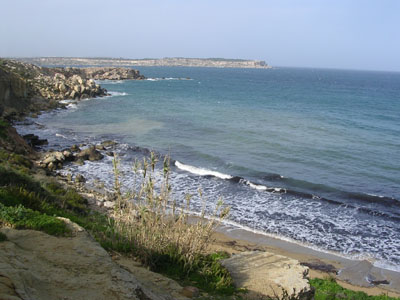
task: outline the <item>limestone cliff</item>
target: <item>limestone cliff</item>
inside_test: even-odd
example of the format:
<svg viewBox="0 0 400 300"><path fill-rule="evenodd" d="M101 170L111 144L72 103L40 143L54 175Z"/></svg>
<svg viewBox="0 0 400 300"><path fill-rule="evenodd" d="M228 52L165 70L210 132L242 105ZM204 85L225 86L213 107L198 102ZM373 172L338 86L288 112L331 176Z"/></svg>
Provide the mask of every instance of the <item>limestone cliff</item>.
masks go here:
<svg viewBox="0 0 400 300"><path fill-rule="evenodd" d="M197 67L235 68L249 68L266 69L271 68L265 61L257 60L234 59L212 58L185 58L179 57L155 59L148 58L144 59L134 59L112 58L80 58L58 57L42 57L38 58L21 58L20 60L44 66L48 65L55 66L62 66L66 65L71 66L174 66Z"/></svg>

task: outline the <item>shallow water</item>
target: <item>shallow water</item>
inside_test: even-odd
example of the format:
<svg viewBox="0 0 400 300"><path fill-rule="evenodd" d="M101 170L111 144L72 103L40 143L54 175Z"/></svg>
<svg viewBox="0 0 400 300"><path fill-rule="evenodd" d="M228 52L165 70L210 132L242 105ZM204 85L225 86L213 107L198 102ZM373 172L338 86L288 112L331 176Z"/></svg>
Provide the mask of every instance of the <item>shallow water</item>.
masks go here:
<svg viewBox="0 0 400 300"><path fill-rule="evenodd" d="M400 73L369 72L283 68L262 70L234 69L146 67L139 70L151 80L137 81L100 82L111 92L113 96L84 101L68 109L42 115L36 122L46 126L41 130L34 125L18 127L21 132L37 131L41 137L49 139L49 148L64 147L75 143L115 139L122 143L119 148L125 162L142 155L143 151L132 146L153 149L162 154L169 153L174 161L172 180L175 196L181 200L187 192L195 195L200 187L210 203L215 203L220 195L231 208L230 220L242 226L355 257L368 257L378 265L393 269L400 269L400 138ZM107 158L100 163L90 163L81 167L71 166L75 171L92 175L112 185L111 159ZM200 199L194 197L192 210L201 209Z"/></svg>

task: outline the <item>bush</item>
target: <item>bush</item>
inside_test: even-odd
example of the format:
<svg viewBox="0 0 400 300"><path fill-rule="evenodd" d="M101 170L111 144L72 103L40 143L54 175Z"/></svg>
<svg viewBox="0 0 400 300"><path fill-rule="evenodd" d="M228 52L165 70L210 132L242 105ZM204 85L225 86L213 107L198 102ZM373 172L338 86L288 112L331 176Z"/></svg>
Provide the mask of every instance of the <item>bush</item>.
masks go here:
<svg viewBox="0 0 400 300"><path fill-rule="evenodd" d="M340 286L333 277L328 278L324 279L315 278L310 280L310 285L315 288L315 300L353 299L354 300L397 300L400 298L393 298L386 295L370 296L363 292L358 292L346 289Z"/></svg>
<svg viewBox="0 0 400 300"><path fill-rule="evenodd" d="M57 236L64 235L71 232L63 221L51 216L34 211L26 208L21 205L14 207L7 207L0 203L0 222L8 226L18 229L29 229L42 231L48 234Z"/></svg>

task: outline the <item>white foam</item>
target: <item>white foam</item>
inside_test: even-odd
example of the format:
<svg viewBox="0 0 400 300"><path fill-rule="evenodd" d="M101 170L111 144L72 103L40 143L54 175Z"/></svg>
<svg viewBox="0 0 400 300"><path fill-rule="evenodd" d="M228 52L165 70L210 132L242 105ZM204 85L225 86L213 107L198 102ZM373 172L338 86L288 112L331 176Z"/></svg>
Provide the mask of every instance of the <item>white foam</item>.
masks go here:
<svg viewBox="0 0 400 300"><path fill-rule="evenodd" d="M125 96L129 95L129 94L125 92L109 91L108 93L111 95L108 97L121 96Z"/></svg>
<svg viewBox="0 0 400 300"><path fill-rule="evenodd" d="M67 108L70 109L77 109L78 108L77 104L73 103L71 103L67 105Z"/></svg>
<svg viewBox="0 0 400 300"><path fill-rule="evenodd" d="M263 191L267 190L267 187L263 185L260 185L254 184L248 181L246 181L246 184L250 186L252 188L257 190L261 190Z"/></svg>
<svg viewBox="0 0 400 300"><path fill-rule="evenodd" d="M67 99L63 99L65 100L60 100L59 103L65 104L69 104L75 101L76 100Z"/></svg>
<svg viewBox="0 0 400 300"><path fill-rule="evenodd" d="M183 164L178 161L175 161L175 166L182 170L198 175L203 176L214 176L223 179L230 179L233 177L232 176L215 171L205 169L192 166Z"/></svg>
<svg viewBox="0 0 400 300"><path fill-rule="evenodd" d="M57 133L56 134L57 137L61 137L65 139L69 139L67 137L61 134Z"/></svg>

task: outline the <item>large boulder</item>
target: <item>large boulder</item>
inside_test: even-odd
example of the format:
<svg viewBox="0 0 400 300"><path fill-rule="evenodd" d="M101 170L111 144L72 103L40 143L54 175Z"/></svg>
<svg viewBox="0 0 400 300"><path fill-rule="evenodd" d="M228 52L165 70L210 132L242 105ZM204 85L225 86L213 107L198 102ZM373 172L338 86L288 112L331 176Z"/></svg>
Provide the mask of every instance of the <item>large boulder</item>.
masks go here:
<svg viewBox="0 0 400 300"><path fill-rule="evenodd" d="M104 156L97 150L96 150L94 146L89 146L89 147L83 150L76 155L76 158L79 159L94 161L101 160Z"/></svg>
<svg viewBox="0 0 400 300"><path fill-rule="evenodd" d="M307 278L309 269L301 264L296 260L283 256L267 252L253 251L249 252L245 252L235 255L228 259L223 260L222 263L230 272L236 286L240 288L245 288L258 297L268 297L275 298L278 296L280 300L286 297L289 299L313 299L313 291L310 286Z"/></svg>
<svg viewBox="0 0 400 300"><path fill-rule="evenodd" d="M164 293L156 294L145 287L136 279L135 275L113 262L108 253L85 231L77 225L65 219L72 231L72 237L53 237L41 232L29 230L19 230L4 228L0 230L7 235L7 241L0 242L0 299L34 299L38 300L51 299L82 299L89 300L106 299L115 300L134 299L159 300L172 298Z"/></svg>

